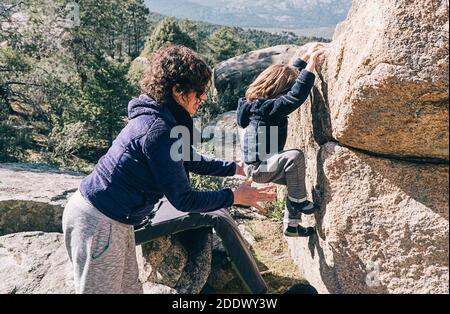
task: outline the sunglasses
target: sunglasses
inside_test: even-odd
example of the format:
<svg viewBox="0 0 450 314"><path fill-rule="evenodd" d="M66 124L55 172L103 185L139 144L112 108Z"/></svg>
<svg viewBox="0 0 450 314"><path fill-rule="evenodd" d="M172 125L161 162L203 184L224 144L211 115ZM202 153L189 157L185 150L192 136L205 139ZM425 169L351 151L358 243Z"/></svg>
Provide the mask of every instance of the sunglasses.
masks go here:
<svg viewBox="0 0 450 314"><path fill-rule="evenodd" d="M194 89L195 95L196 93L196 98L201 99L207 92L208 91L207 88L203 88L205 89Z"/></svg>

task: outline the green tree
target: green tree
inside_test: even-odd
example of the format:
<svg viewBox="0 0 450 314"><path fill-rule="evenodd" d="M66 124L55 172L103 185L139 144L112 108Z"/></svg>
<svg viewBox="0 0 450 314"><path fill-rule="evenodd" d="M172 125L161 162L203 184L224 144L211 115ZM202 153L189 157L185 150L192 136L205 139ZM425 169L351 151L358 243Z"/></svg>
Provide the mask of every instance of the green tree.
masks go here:
<svg viewBox="0 0 450 314"><path fill-rule="evenodd" d="M171 43L188 47L192 49L196 49L196 43L187 33L183 32L177 22L174 18L165 18L159 23L147 41L144 48L143 52L141 56L145 57L149 57L152 53L167 43Z"/></svg>
<svg viewBox="0 0 450 314"><path fill-rule="evenodd" d="M204 27L202 27L197 23L193 21L187 19L183 19L178 23L182 32L186 33L194 42L195 44L195 51L199 52L200 53L203 47L202 43L204 38L207 37L207 32Z"/></svg>
<svg viewBox="0 0 450 314"><path fill-rule="evenodd" d="M93 61L100 60L93 55L100 54L106 59L112 59L125 64L139 54L143 47L149 24L147 16L148 12L143 0L78 0L80 25L69 25L66 20L73 8L67 0L8 0L1 3L0 12L0 70L0 95L3 107L8 108L10 114L19 114L10 107L11 103L23 105L46 120L57 119L59 124L65 108L70 108L80 98L78 89L83 90L92 69ZM25 22L11 22L13 13L19 13L26 17Z"/></svg>
<svg viewBox="0 0 450 314"><path fill-rule="evenodd" d="M127 50L127 54L133 59L139 56L144 47L145 42L151 23L148 9L143 0L133 0L125 2L129 4L126 11L126 19L124 27L124 34L125 46Z"/></svg>
<svg viewBox="0 0 450 314"><path fill-rule="evenodd" d="M23 77L31 71L31 65L27 57L8 47L4 47L0 49L0 106L0 108L6 113L10 114L14 112L10 104L15 100L17 100L21 97L25 97L19 92L18 88L22 86L26 86L28 82Z"/></svg>
<svg viewBox="0 0 450 314"><path fill-rule="evenodd" d="M97 55L93 62L93 70L89 75L87 82L81 96L81 104L79 112L79 119L86 122L91 134L99 140L106 140L109 146L111 145L118 132L124 125L127 112L127 104L132 97L136 92L126 78L128 70L128 65L121 65L104 59L101 55Z"/></svg>
<svg viewBox="0 0 450 314"><path fill-rule="evenodd" d="M219 29L210 35L207 40L206 44L212 55L216 63L226 60L233 57L250 51L255 49L257 47L251 42L247 42L241 37L237 28L224 28Z"/></svg>
<svg viewBox="0 0 450 314"><path fill-rule="evenodd" d="M7 45L17 53L25 54L33 66L29 74L13 71L23 79L34 78L33 84L23 88L25 98L32 99L48 124L44 137L59 130L70 130L70 126L85 121L90 137L90 145L104 146L105 142L111 143L114 135L123 123L123 119L126 114L126 104L134 93L125 76L129 66L129 61L141 52L148 32L149 22L147 16L148 12L143 0L78 0L80 24L68 25L65 19L72 8L66 0L25 0L21 10L28 18L20 33L20 45L14 45L11 39ZM49 150L59 146L52 141ZM57 135L56 141L65 137ZM18 85L13 91L20 91ZM23 103L22 99L14 102Z"/></svg>

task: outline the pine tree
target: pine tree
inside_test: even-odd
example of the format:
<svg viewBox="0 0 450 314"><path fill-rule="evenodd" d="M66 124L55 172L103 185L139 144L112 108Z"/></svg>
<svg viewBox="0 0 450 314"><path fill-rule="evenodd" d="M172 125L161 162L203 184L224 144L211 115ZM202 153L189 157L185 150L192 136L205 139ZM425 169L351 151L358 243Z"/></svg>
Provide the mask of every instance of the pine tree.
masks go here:
<svg viewBox="0 0 450 314"><path fill-rule="evenodd" d="M201 49L202 37L204 37L204 30L200 29L198 24L194 22L187 19L181 19L183 20L179 21L179 26L182 32L186 33L193 40L195 44L195 51L200 52Z"/></svg>
<svg viewBox="0 0 450 314"><path fill-rule="evenodd" d="M126 12L126 22L124 28L125 46L127 50L127 54L133 59L138 57L144 47L145 41L150 25L149 11L144 2L144 0L129 0L128 3L129 3Z"/></svg>
<svg viewBox="0 0 450 314"><path fill-rule="evenodd" d="M80 120L86 122L91 134L100 140L106 140L110 147L119 130L124 126L127 110L127 104L136 92L126 79L128 69L128 65L122 65L106 60L100 55L97 54L93 60L92 65L93 69L89 76L81 97L81 104L79 112Z"/></svg>
<svg viewBox="0 0 450 314"><path fill-rule="evenodd" d="M182 45L195 50L196 48L196 44L194 40L186 33L181 30L177 22L174 18L165 18L159 23L147 41L143 53L140 55L144 57L149 57L154 52L167 43L172 43L178 45Z"/></svg>
<svg viewBox="0 0 450 314"><path fill-rule="evenodd" d="M226 60L233 57L250 51L257 47L251 42L245 41L240 35L238 29L234 28L224 28L219 29L210 35L207 40L206 44L212 55L216 63Z"/></svg>

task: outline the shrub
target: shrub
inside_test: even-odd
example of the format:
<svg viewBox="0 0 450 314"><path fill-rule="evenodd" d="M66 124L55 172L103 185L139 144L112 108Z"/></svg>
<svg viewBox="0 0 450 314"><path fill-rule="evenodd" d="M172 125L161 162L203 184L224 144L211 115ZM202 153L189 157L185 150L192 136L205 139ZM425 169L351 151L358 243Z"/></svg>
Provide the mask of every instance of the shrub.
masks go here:
<svg viewBox="0 0 450 314"><path fill-rule="evenodd" d="M214 177L194 174L190 174L190 181L191 185L195 190L200 191L216 191L222 188L223 184L222 183L222 179L218 177ZM213 148L209 148L204 144L197 150L204 155L212 157L213 155Z"/></svg>
<svg viewBox="0 0 450 314"><path fill-rule="evenodd" d="M194 189L194 190L201 191L216 191L222 188L222 184L221 179L216 177L202 176L195 174L191 174L190 177L191 184Z"/></svg>
<svg viewBox="0 0 450 314"><path fill-rule="evenodd" d="M53 158L69 158L82 149L87 143L89 139L87 127L86 129L86 123L80 122L66 124L64 127L55 126L49 136L48 143L48 147L52 153Z"/></svg>
<svg viewBox="0 0 450 314"><path fill-rule="evenodd" d="M269 217L273 220L279 223L282 223L283 221L284 215L285 201L283 200L277 200L270 204L269 209L270 216Z"/></svg>
<svg viewBox="0 0 450 314"><path fill-rule="evenodd" d="M31 133L29 129L15 127L11 121L4 121L0 123L0 162L13 162L20 161L25 155L25 150L31 147Z"/></svg>

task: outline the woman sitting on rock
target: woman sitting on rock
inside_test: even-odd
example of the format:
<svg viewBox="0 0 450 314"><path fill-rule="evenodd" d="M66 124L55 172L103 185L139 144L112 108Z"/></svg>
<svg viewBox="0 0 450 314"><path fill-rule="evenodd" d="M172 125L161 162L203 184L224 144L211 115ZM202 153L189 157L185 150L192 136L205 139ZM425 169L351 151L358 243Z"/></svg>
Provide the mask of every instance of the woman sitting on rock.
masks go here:
<svg viewBox="0 0 450 314"><path fill-rule="evenodd" d="M70 199L64 211L63 226L68 253L73 264L76 293L143 293L143 288L139 281L135 245L161 236L203 227L214 227L248 288L254 293L265 293L267 288L238 228L226 209L234 204L258 207L258 202L275 200L275 193L267 188L252 188L250 182L246 182L234 191L230 189L207 192L193 191L187 173L192 172L200 175L223 176L244 175L242 165L227 161L211 160L197 154L189 144L189 152L182 152L183 159L179 158L179 139L172 136L172 129L180 127L187 128L192 136L193 124L190 114L194 114L206 97L206 89L211 79L212 71L192 50L181 46L167 45L154 54L141 82L143 94L129 103L129 121L113 143L107 154L100 159L93 172L83 180L78 191ZM134 225L142 228L134 234Z"/></svg>
<svg viewBox="0 0 450 314"><path fill-rule="evenodd" d="M237 113L237 122L240 127L245 129L242 150L242 158L247 165L246 174L258 183L267 183L271 182L286 185L288 190L286 199L284 223L287 225L283 234L290 237L307 237L314 234L314 227L306 228L300 225L301 214L312 214L318 209L317 205L307 200L305 184L305 159L303 153L299 150L293 150L283 151L287 138L288 115L298 109L307 98L314 84L315 78L314 74L317 58L324 52L322 44L314 44L303 57L296 60L292 67L287 65L273 65L263 71L249 87L246 93L246 97L239 99ZM272 132L274 127L277 132Z"/></svg>

